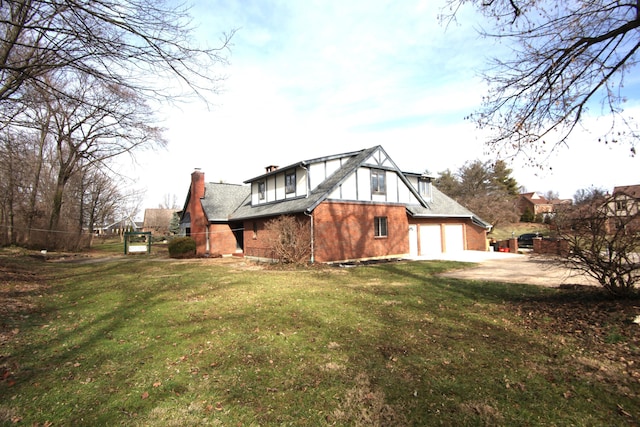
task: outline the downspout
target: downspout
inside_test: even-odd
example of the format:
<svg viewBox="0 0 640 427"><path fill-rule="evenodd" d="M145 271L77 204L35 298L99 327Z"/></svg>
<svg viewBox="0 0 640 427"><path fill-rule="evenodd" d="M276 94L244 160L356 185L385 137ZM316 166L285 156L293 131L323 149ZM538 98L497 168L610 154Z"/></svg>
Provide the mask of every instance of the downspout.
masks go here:
<svg viewBox="0 0 640 427"><path fill-rule="evenodd" d="M304 214L310 218L310 244L311 248L310 260L311 264L314 264L315 260L314 251L314 220L313 213L305 210ZM307 168L305 164L301 164L301 166L306 172L306 198L308 198L310 194L310 172L308 168Z"/></svg>
<svg viewBox="0 0 640 427"><path fill-rule="evenodd" d="M309 213L306 211L303 213L308 216L310 219L310 244L311 248L310 261L312 264L315 262L314 251L314 220L313 213Z"/></svg>

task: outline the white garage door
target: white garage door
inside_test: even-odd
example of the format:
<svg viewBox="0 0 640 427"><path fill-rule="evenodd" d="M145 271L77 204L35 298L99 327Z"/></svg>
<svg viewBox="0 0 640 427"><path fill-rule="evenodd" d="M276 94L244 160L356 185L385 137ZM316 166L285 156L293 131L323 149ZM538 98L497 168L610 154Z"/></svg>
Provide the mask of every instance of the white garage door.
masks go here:
<svg viewBox="0 0 640 427"><path fill-rule="evenodd" d="M464 251L464 244L463 225L459 224L448 224L444 226L445 238L445 246L447 254L448 253Z"/></svg>
<svg viewBox="0 0 640 427"><path fill-rule="evenodd" d="M441 234L441 229L440 225L420 225L420 255L426 256L436 254L442 253Z"/></svg>

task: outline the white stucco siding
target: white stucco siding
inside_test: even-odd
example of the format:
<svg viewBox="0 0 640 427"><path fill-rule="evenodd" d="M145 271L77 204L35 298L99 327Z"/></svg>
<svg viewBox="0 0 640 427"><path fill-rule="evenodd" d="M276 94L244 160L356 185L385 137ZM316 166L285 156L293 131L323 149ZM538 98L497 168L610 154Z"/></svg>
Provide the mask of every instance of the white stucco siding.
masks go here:
<svg viewBox="0 0 640 427"><path fill-rule="evenodd" d="M356 176L357 175L353 174L346 179L342 184L338 190L333 192L331 197L335 199L350 200L357 200L358 194L357 181Z"/></svg>
<svg viewBox="0 0 640 427"><path fill-rule="evenodd" d="M276 200L277 195L276 186L277 185L276 181L276 177L272 176L266 179L266 197L264 201L265 202L270 202Z"/></svg>
<svg viewBox="0 0 640 427"><path fill-rule="evenodd" d="M275 176L274 180L275 190L275 199L278 200L282 199L286 197L285 192L285 176L284 174L280 174Z"/></svg>
<svg viewBox="0 0 640 427"><path fill-rule="evenodd" d="M335 159L322 162L314 163L309 166L310 186L311 190L312 190L322 183L340 168L342 164L342 159Z"/></svg>
<svg viewBox="0 0 640 427"><path fill-rule="evenodd" d="M369 168L362 167L356 170L358 187L357 200L362 201L371 201L371 173Z"/></svg>

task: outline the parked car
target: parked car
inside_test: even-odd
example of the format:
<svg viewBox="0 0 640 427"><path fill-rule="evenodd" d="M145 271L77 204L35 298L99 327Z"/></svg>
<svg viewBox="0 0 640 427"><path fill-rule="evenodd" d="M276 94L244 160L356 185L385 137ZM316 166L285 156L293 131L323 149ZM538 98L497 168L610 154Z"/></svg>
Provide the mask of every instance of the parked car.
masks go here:
<svg viewBox="0 0 640 427"><path fill-rule="evenodd" d="M536 238L541 238L543 237L541 233L537 232L535 233L526 233L519 236L517 240L518 242L518 247L521 248L533 248L533 239Z"/></svg>

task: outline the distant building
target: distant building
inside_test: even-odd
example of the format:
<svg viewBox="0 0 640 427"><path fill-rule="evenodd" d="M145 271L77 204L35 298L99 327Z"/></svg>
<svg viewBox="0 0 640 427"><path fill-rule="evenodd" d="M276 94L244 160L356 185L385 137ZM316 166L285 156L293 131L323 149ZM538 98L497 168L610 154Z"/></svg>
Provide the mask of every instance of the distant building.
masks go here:
<svg viewBox="0 0 640 427"><path fill-rule="evenodd" d="M145 209L142 230L144 232L151 232L155 235L170 235L170 226L173 215L179 210L175 209L159 209Z"/></svg>
<svg viewBox="0 0 640 427"><path fill-rule="evenodd" d="M543 196L533 192L531 193L524 193L520 194L517 205L521 216L522 217L530 216L532 220L539 217L543 217L551 214L554 210L554 205Z"/></svg>
<svg viewBox="0 0 640 427"><path fill-rule="evenodd" d="M558 212L563 206L567 206L572 204L571 199L559 199L549 200L545 197L535 192L525 193L520 194L517 205L522 219L528 217L530 221L539 220L544 220Z"/></svg>

